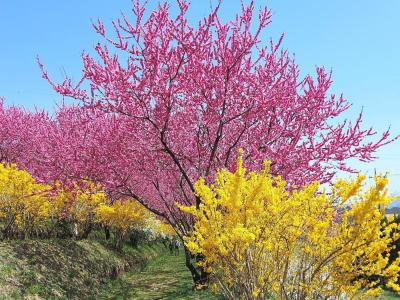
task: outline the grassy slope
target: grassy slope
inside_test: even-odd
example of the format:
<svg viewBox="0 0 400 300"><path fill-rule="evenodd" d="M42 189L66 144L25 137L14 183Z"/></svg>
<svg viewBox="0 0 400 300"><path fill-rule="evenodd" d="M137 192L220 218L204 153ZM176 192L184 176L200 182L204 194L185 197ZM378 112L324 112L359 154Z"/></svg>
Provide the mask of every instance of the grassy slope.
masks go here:
<svg viewBox="0 0 400 300"><path fill-rule="evenodd" d="M117 274L124 270L143 267L147 259L157 256L161 249L159 245L151 247L146 245L138 250L126 248L123 254L116 252L101 242L90 240L81 241L63 240L38 240L16 241L0 241L0 299L87 299L91 298L97 299L96 294Z"/></svg>

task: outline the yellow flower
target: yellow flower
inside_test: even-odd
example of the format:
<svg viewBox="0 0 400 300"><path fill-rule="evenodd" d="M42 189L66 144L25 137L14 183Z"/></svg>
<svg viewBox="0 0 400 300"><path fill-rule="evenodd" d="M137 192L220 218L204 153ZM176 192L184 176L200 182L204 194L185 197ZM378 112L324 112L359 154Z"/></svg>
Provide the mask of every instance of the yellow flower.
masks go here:
<svg viewBox="0 0 400 300"><path fill-rule="evenodd" d="M265 163L264 168L261 172L249 172L244 168L242 158L238 158L236 173L221 169L216 175L215 183L209 185L201 178L195 185L196 191L201 200L200 208L179 206L184 211L193 215L195 222L193 233L184 239L186 245L193 254L201 254L202 260L198 263L207 270L211 270L214 283L221 287L220 292L229 292L230 297L242 298L246 295L250 295L254 298L267 298L286 299L301 294L312 300L318 294L320 298L335 297L349 298L370 294L374 295L380 293L377 283L368 281L368 276L378 274L386 279L390 288L400 290L396 282L397 275L400 270L400 259L389 266L388 257L381 254L388 253L393 243L400 238L397 224L384 221L384 210L393 199L387 195L387 178L375 177L375 187L363 189L365 176L360 175L353 181L338 180L330 191L325 191L315 182L300 188L287 187L286 183L281 177L274 177L269 174L269 163Z"/></svg>
<svg viewBox="0 0 400 300"><path fill-rule="evenodd" d="M18 169L15 164L0 164L0 220L4 227L10 227L17 231L21 231L28 234L34 230L34 228L44 227L50 215L49 193L51 188L50 186L37 182L27 171Z"/></svg>

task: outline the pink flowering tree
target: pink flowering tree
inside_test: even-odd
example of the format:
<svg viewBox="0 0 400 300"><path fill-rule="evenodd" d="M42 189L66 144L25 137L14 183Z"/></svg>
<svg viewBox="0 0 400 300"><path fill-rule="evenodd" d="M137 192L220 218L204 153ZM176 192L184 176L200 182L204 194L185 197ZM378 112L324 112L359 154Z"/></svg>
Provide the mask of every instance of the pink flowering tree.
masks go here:
<svg viewBox="0 0 400 300"><path fill-rule="evenodd" d="M36 131L35 129L37 125L42 124L43 120L47 119L47 114L43 112L29 112L20 107L12 106L7 107L3 98L0 97L0 163L15 163L19 162L23 159L28 163L29 158L27 158L32 156L27 154L33 149L31 146L34 140Z"/></svg>
<svg viewBox="0 0 400 300"><path fill-rule="evenodd" d="M218 14L219 5L195 26L190 25L186 16L189 5L185 0L178 0L179 13L171 16L169 3L160 4L154 11L146 12L146 6L137 1L133 3L133 16L123 16L112 23L113 33L109 35L101 21L94 25L95 29L105 40L94 47L99 57L83 54L84 69L82 78L75 84L68 78L60 84L52 82L42 64L43 75L61 95L78 99L81 103L80 107L62 109L58 114L49 147L46 168L64 176L89 177L102 183L112 192L132 197L170 222L182 236L191 231L191 219L176 208L176 202L199 205L200 199L195 196L193 185L200 176L210 181L218 168L233 168L238 148L245 149L245 164L257 169L266 158L272 162L272 172L283 176L290 184L301 185L314 180L329 182L338 170L352 171L345 162L349 159L371 161L375 151L392 140L388 131L374 138L375 131L361 128L361 114L352 122L338 118L350 105L342 96L329 95L332 74L318 67L315 76L300 77L298 67L292 57L280 49L280 41L265 43L259 38L271 21L271 12L263 8L255 15L253 1L247 6L243 5L241 13L227 23L222 22ZM201 274L192 266L189 255L186 261L195 281L201 280Z"/></svg>

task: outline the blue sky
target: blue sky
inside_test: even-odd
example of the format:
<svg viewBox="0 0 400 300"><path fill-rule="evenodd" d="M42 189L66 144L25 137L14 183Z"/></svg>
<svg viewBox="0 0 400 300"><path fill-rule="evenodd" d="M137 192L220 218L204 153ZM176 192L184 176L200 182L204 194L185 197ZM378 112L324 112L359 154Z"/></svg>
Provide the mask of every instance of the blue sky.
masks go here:
<svg viewBox="0 0 400 300"><path fill-rule="evenodd" d="M365 126L374 126L379 132L391 126L393 133L400 134L400 19L398 15L400 11L400 1L396 0L377 1L373 0L332 1L302 0L274 0L266 1L256 0L256 6L266 5L273 11L273 22L264 36L266 41L271 37L276 39L281 33L285 33L283 47L294 53L303 73L313 72L316 65L332 69L334 82L332 92L341 93L354 105L347 113L345 117L354 118L363 107ZM43 0L38 1L24 0L1 0L0 5L0 95L6 97L6 103L23 105L30 109L37 107L52 110L55 102L61 100L42 78L35 61L36 54L40 56L53 78L61 80L65 74L78 79L82 67L80 57L83 50L90 52L93 45L100 40L91 26L91 21L101 17L106 25L122 11L129 14L131 6L129 0L73 0L65 1ZM391 190L400 192L400 140L379 151L380 159L367 165L356 165L363 171L371 175L375 168L379 171L389 171L393 173ZM209 11L209 0L192 0L192 6L189 13L193 23ZM229 19L240 7L240 0L224 0L221 11L223 18ZM150 6L154 6L156 1L149 0Z"/></svg>

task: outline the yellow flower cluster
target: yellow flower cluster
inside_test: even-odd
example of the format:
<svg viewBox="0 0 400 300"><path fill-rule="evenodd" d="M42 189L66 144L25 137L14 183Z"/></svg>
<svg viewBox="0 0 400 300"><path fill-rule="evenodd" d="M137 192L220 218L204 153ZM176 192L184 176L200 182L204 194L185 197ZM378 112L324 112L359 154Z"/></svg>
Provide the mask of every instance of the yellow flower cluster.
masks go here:
<svg viewBox="0 0 400 300"><path fill-rule="evenodd" d="M322 189L318 183L312 183L300 189L290 190L282 178L270 176L268 163L261 172L247 172L240 157L238 158L236 173L221 170L216 174L215 184L207 185L202 178L194 185L201 200L200 208L179 206L184 211L194 216L195 224L192 235L185 238L185 244L192 253L202 258L199 265L209 272L214 283L212 286L229 299L324 299L361 298L381 293L380 282L375 275L387 282L387 286L399 292L400 288L397 284L400 268L400 259L389 265L388 261L391 244L400 238L398 224L383 221L385 208L392 200L387 194L387 178L376 177L374 186L364 190L362 186L365 177L361 176L352 182L341 180L337 182L329 193Z"/></svg>
<svg viewBox="0 0 400 300"><path fill-rule="evenodd" d="M104 204L99 205L96 210L95 210L98 222L107 226L114 231L115 241L115 245L117 249L122 249L122 242L126 235L130 232L133 234L139 231L146 232L148 239L155 239L159 237L163 238L172 235L173 230L171 226L158 219L155 214L152 213L136 200L122 199L116 201L113 203L108 205Z"/></svg>
<svg viewBox="0 0 400 300"><path fill-rule="evenodd" d="M159 221L158 224L154 224L153 228L154 227L157 234L163 237L172 237L176 236L176 232L173 227L169 224L164 222Z"/></svg>
<svg viewBox="0 0 400 300"><path fill-rule="evenodd" d="M146 208L137 201L133 200L119 200L110 205L102 204L97 207L96 211L97 219L102 223L110 227L121 231L122 236L132 229L140 229L145 227L149 219L151 219L152 215Z"/></svg>
<svg viewBox="0 0 400 300"><path fill-rule="evenodd" d="M21 231L27 234L31 233L33 229L43 226L51 213L51 207L48 200L48 194L51 187L37 182L29 173L23 170L19 170L15 165L8 165L0 164L0 220L3 225L2 231L4 235L21 232Z"/></svg>
<svg viewBox="0 0 400 300"><path fill-rule="evenodd" d="M6 165L0 164L0 220L3 225L3 234L13 236L22 234L27 236L34 231L40 231L52 226L61 220L65 220L76 222L81 227L95 221L95 210L100 204L104 204L108 201L100 186L89 182L84 182L80 185L73 183L71 187L62 186L57 182L54 187L39 183L33 178L29 172L19 169L13 164Z"/></svg>
<svg viewBox="0 0 400 300"><path fill-rule="evenodd" d="M101 185L88 181L82 181L79 185L75 182L69 187L60 185L57 182L56 187L57 195L52 200L52 204L54 208L55 217L63 217L77 223L81 227L85 227L87 224L96 222L96 209L101 205L103 205L108 202L108 198L103 190Z"/></svg>
<svg viewBox="0 0 400 300"><path fill-rule="evenodd" d="M171 231L170 226L160 221L148 210L135 200L119 200L111 204L101 185L88 181L74 182L69 185L63 185L56 183L52 186L39 183L26 171L18 169L15 165L6 165L0 164L0 227L3 237L29 236L31 233L39 231L43 233L50 232L61 221L66 221L72 225L72 233L77 237L84 237L91 229L94 224L104 224L116 232L117 238L122 239L127 232L132 229L143 230L151 228L153 235L168 235Z"/></svg>

